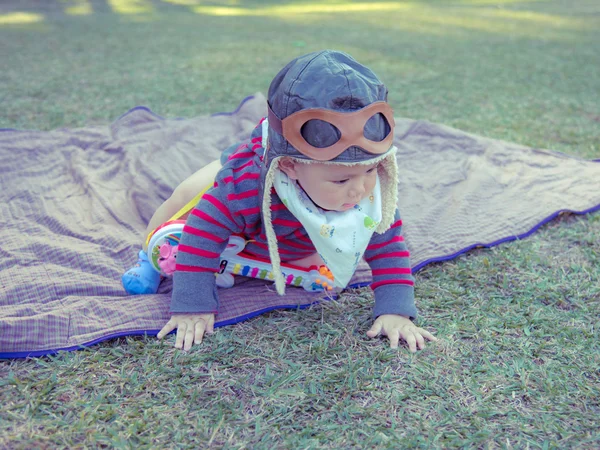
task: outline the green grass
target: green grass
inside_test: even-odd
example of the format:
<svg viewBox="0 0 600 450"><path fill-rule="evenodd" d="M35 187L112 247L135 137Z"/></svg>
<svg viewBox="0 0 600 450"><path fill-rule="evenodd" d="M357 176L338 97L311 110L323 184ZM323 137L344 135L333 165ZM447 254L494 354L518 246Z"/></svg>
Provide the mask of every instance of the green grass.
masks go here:
<svg viewBox="0 0 600 450"><path fill-rule="evenodd" d="M473 252L454 261L427 267L416 276L421 323L443 340L416 354L388 349L385 341L367 339L372 299L367 290L349 293L337 301L303 311L276 312L219 330L200 347L186 354L152 338L121 338L83 350L54 357L0 362L0 448L376 448L600 448L600 214L583 217L564 217L549 224L529 239ZM143 103L164 117L187 117L234 109L244 96L266 89L275 72L297 54L328 47L346 51L373 68L388 85L396 114L448 124L471 132L588 158L600 158L600 5L594 0L361 2L375 7L372 11L344 12L336 9L345 2L189 1L187 6L155 0L92 0L90 15L69 15L69 7L86 5L83 1L8 0L0 3L0 127L49 129L108 123L132 107ZM217 16L193 12L195 7L234 7L245 16ZM153 11L130 14L115 13L111 6L136 5Z"/></svg>

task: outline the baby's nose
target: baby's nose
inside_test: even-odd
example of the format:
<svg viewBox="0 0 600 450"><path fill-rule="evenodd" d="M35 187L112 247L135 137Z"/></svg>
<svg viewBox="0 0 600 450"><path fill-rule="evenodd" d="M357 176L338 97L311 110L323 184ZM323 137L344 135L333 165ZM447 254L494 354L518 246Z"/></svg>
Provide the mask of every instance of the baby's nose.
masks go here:
<svg viewBox="0 0 600 450"><path fill-rule="evenodd" d="M366 190L364 185L361 183L352 189L350 193L351 198L359 198L363 196Z"/></svg>

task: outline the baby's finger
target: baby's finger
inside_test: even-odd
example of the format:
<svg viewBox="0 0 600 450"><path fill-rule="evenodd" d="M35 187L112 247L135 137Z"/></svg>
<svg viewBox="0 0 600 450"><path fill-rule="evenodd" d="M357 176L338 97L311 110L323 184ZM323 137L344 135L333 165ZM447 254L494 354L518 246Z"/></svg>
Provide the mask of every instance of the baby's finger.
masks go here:
<svg viewBox="0 0 600 450"><path fill-rule="evenodd" d="M176 326L175 322L171 320L169 320L169 322L161 329L157 335L157 339L161 339L172 331Z"/></svg>
<svg viewBox="0 0 600 450"><path fill-rule="evenodd" d="M207 325L205 321L201 319L202 320L198 321L195 325L195 329L194 342L196 344L201 344Z"/></svg>
<svg viewBox="0 0 600 450"><path fill-rule="evenodd" d="M418 331L414 333L415 339L416 337L416 342L418 349L423 349L425 346L425 342L423 336Z"/></svg>
<svg viewBox="0 0 600 450"><path fill-rule="evenodd" d="M183 323L179 324L177 331L175 346L175 348L181 349L183 348L185 335L186 333L187 325L184 321Z"/></svg>
<svg viewBox="0 0 600 450"><path fill-rule="evenodd" d="M214 332L214 320L215 322L214 315L209 318L208 323L206 329L206 333L209 334L213 334Z"/></svg>
<svg viewBox="0 0 600 450"><path fill-rule="evenodd" d="M398 348L399 343L400 333L398 329L393 329L392 331L388 333L388 337L390 341L390 348L394 349Z"/></svg>
<svg viewBox="0 0 600 450"><path fill-rule="evenodd" d="M414 353L415 351L416 353L416 342L415 333L411 330L409 330L402 333L401 333L403 338L407 343L410 351Z"/></svg>
<svg viewBox="0 0 600 450"><path fill-rule="evenodd" d="M424 329L420 328L418 328L419 333L424 337L427 339L431 341L437 341L438 339L428 331Z"/></svg>
<svg viewBox="0 0 600 450"><path fill-rule="evenodd" d="M187 324L186 326L186 330L184 340L184 345L183 350L188 352L191 348L194 342L195 334L195 327L191 324Z"/></svg>
<svg viewBox="0 0 600 450"><path fill-rule="evenodd" d="M383 327L382 321L378 319L377 319L372 326L370 330L367 331L367 335L372 338L375 337L380 334L381 331Z"/></svg>

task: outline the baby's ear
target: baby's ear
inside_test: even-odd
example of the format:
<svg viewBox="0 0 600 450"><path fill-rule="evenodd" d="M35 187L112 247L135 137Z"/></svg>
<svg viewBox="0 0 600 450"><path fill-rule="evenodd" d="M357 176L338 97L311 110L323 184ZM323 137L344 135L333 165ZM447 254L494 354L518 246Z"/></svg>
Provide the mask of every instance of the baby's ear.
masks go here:
<svg viewBox="0 0 600 450"><path fill-rule="evenodd" d="M279 165L279 169L285 173L290 179L296 180L298 177L296 167L296 162L291 158L287 157L283 157L278 161Z"/></svg>

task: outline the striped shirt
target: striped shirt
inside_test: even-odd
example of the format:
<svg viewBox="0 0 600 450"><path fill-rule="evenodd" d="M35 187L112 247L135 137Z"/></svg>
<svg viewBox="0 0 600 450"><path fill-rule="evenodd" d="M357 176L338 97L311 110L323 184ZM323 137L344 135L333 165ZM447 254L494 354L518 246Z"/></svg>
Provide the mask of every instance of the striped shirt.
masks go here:
<svg viewBox="0 0 600 450"><path fill-rule="evenodd" d="M261 127L257 126L248 142L243 142L227 160L217 175L213 187L206 192L189 215L183 230L178 250L176 271L174 275L171 313L218 313L218 294L214 275L219 271L220 255L225 248L231 235L239 235L250 241L243 251L269 261L269 254L265 228L261 213L262 197L260 191L264 149L261 144ZM373 279L371 286L375 295L374 317L384 314L399 314L415 319L417 313L414 301L414 279L411 274L409 254L401 232L402 223L397 210L394 224L383 234L374 233L363 256L372 269ZM279 254L282 262L295 260L315 254L316 250L303 226L281 201L275 191L271 190L271 211L273 228L277 238Z"/></svg>

